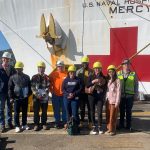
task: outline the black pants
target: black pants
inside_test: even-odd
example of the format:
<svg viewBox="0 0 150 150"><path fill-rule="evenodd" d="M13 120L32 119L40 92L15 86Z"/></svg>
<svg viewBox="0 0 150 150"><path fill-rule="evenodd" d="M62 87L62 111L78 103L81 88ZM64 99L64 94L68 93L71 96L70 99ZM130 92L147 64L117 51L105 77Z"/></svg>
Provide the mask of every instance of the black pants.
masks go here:
<svg viewBox="0 0 150 150"><path fill-rule="evenodd" d="M40 119L40 114L39 116L40 109L41 107L42 112L41 117L41 121L42 125L46 125L47 120L47 116L48 102L44 103L41 103L40 100L36 99L33 104L34 114L34 121L35 125L39 125Z"/></svg>
<svg viewBox="0 0 150 150"><path fill-rule="evenodd" d="M85 115L85 108L87 104L88 114L88 121L91 122L90 109L90 107L88 99L88 95L84 93L83 92L80 96L79 103L80 111L80 115L81 121L84 121Z"/></svg>
<svg viewBox="0 0 150 150"><path fill-rule="evenodd" d="M91 121L93 126L96 126L95 115L95 107L97 106L98 121L98 126L102 126L102 117L103 103L103 96L97 96L89 95L88 97L90 108Z"/></svg>
<svg viewBox="0 0 150 150"><path fill-rule="evenodd" d="M27 116L28 102L28 98L26 98L24 99L15 100L14 103L14 122L16 127L19 127L20 126L19 115L21 110L19 109L22 109L22 124L24 127L27 123Z"/></svg>
<svg viewBox="0 0 150 150"><path fill-rule="evenodd" d="M126 116L126 126L127 128L131 128L132 113L133 102L134 96L130 95L127 96L122 98L121 97L120 108L120 127L122 127L123 129L125 122L125 114Z"/></svg>

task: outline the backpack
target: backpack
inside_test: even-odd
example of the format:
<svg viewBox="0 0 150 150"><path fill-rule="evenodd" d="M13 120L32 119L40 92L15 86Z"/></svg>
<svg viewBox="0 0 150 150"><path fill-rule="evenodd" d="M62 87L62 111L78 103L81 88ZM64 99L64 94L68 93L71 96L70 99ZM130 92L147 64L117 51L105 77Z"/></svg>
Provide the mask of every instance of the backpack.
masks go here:
<svg viewBox="0 0 150 150"><path fill-rule="evenodd" d="M71 117L69 122L67 124L68 128L67 126L67 131L68 135L79 135L80 133L80 129L79 129L77 121L72 117Z"/></svg>

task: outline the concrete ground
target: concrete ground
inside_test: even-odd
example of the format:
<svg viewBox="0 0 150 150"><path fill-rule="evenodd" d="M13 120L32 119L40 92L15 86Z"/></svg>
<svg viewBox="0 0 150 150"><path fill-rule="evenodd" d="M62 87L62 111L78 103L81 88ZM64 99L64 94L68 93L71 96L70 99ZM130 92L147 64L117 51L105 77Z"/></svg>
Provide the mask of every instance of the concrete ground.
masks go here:
<svg viewBox="0 0 150 150"><path fill-rule="evenodd" d="M85 128L81 130L81 135L77 136L69 136L64 129L55 129L53 128L52 117L48 118L48 122L50 122L48 125L50 129L46 131L41 130L37 132L33 131L33 126L32 117L28 117L29 123L30 128L31 126L31 130L27 131L25 131L16 134L13 130L2 133L0 140L0 150L55 150L81 150L79 149L86 150L92 150L96 149L103 150L150 150L150 103L148 102L139 102L134 105L133 112L133 128L137 130L131 133L124 130L125 131L118 131L116 136L109 136L104 134L102 135L89 135L89 132L85 124ZM105 124L103 124L103 125L105 129Z"/></svg>

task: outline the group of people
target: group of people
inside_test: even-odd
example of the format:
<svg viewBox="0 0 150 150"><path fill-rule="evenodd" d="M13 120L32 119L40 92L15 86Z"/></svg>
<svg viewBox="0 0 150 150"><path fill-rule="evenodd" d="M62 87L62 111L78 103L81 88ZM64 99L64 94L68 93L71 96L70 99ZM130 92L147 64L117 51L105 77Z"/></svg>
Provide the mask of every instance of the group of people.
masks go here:
<svg viewBox="0 0 150 150"><path fill-rule="evenodd" d="M133 101L137 99L138 93L138 82L136 74L130 70L130 61L127 59L123 60L122 65L122 70L117 72L116 66L112 65L108 66L107 71L107 75L102 74L102 65L100 61L94 62L92 70L89 66L89 58L86 56L83 57L81 61L81 66L77 71L75 65L70 65L67 71L65 70L65 66L63 61L58 60L56 64L56 69L49 75L45 75L45 70L46 66L44 62L41 61L37 63L37 67L38 73L32 76L31 81L29 76L23 73L24 63L17 61L14 68L9 64L11 58L11 54L8 52L4 52L2 58L2 63L0 67L0 126L1 132L5 132L6 125L11 129L13 128L11 111L11 107L14 102L14 123L16 132L20 132L21 128L20 127L19 115L22 108L22 130L28 130L27 119L28 97L33 94L34 125L34 130L38 131L41 123L43 129L47 131L47 111L48 107L49 93L53 94L52 95L52 104L54 113L55 125L54 127L58 129L62 126L67 129L69 120L73 117L77 125L82 129L84 124L85 118L85 109L87 105L88 119L88 127L90 130L90 134L100 134L104 133L103 121L102 114L104 104L106 107L106 117L107 129L105 133L109 135L116 135L117 117L119 110L120 112L120 121L118 125L119 129L125 128L132 131L132 126L131 122L132 116L132 111ZM7 108L7 116L6 114L7 122L5 126L5 114L4 116L5 104ZM42 110L41 119L39 113L40 109ZM98 114L95 117L95 112ZM126 123L125 120L125 115L126 117Z"/></svg>

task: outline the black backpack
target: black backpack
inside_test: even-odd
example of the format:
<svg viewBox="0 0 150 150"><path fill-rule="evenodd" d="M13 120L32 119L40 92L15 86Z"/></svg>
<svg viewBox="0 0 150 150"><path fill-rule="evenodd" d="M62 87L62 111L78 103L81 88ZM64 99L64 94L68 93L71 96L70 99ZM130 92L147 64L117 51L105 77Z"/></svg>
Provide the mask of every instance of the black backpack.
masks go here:
<svg viewBox="0 0 150 150"><path fill-rule="evenodd" d="M68 135L79 135L80 134L80 130L77 122L73 117L71 117L69 122L67 124L67 129Z"/></svg>

